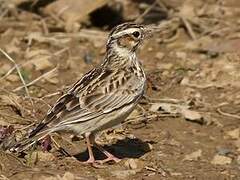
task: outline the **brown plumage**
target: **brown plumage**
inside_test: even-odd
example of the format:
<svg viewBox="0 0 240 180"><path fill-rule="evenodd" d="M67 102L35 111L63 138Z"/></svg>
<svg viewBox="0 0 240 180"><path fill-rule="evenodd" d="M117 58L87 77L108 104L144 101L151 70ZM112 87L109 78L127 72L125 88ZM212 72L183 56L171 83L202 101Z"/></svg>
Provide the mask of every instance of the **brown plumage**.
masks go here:
<svg viewBox="0 0 240 180"><path fill-rule="evenodd" d="M142 42L145 37L150 31L150 29L144 26L131 23L124 23L114 28L111 32L109 36L106 48L107 48L106 54L103 63L98 66L87 73L68 90L68 92L58 99L53 107L48 112L45 118L31 131L26 139L19 142L11 149L17 151L22 151L26 149L35 142L42 139L53 132L65 130L71 131L76 134L83 135L86 137L89 154L89 158L88 163L94 163L96 162L92 153L91 146L93 145L100 149L108 158L103 162L110 160L118 161L118 159L97 145L94 140L94 135L98 132L114 126L122 122L134 109L139 100L143 95L145 87L146 78L143 70L136 56L136 50Z"/></svg>

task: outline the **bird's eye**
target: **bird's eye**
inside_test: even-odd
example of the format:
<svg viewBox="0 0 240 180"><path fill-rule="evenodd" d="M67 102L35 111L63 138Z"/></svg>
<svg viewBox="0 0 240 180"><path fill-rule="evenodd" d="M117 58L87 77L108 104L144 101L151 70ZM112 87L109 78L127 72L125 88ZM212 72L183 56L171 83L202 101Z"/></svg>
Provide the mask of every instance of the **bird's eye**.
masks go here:
<svg viewBox="0 0 240 180"><path fill-rule="evenodd" d="M141 34L137 31L136 31L132 33L135 38L138 38L140 35Z"/></svg>

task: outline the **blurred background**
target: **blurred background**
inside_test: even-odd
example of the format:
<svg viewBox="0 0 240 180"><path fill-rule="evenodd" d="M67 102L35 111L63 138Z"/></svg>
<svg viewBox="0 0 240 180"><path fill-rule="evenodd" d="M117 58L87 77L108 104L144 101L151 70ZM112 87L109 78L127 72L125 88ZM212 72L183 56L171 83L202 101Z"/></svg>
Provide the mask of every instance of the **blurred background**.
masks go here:
<svg viewBox="0 0 240 180"><path fill-rule="evenodd" d="M78 138L67 135L53 135L58 143L78 160L64 156L54 147L47 151L42 151L40 146L30 153L15 155L0 151L0 179L35 179L52 180L95 179L99 180L118 179L142 179L146 180L173 179L240 179L240 53L240 0L234 0L75 0L0 0L0 144L8 143L13 135L18 140L25 134L32 125L42 119L55 100L86 72L101 63L104 56L107 37L112 27L124 22L134 22L142 24L153 24L160 27L167 24L164 34L156 33L153 38L146 41L140 49L138 54L146 72L148 81L146 94L137 108L123 125L117 129L107 131L101 134L98 140L107 149L123 159L119 164L108 165L102 169L96 169L87 166L83 166L80 162L87 158L84 142Z"/></svg>

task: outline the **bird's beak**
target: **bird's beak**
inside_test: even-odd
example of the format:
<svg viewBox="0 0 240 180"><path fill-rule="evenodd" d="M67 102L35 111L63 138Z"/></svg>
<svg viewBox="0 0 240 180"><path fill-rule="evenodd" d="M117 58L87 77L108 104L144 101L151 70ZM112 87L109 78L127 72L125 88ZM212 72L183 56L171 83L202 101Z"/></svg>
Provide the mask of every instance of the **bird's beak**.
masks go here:
<svg viewBox="0 0 240 180"><path fill-rule="evenodd" d="M145 35L148 39L148 37L152 37L155 34L161 35L165 35L169 33L170 31L171 33L171 29L173 29L179 26L179 22L180 22L178 18L173 18L173 19L166 21L161 22L161 24L157 25L147 25L144 29Z"/></svg>
<svg viewBox="0 0 240 180"><path fill-rule="evenodd" d="M143 28L145 38L151 38L153 36L154 32L154 26L150 25L146 26L145 25L144 30Z"/></svg>

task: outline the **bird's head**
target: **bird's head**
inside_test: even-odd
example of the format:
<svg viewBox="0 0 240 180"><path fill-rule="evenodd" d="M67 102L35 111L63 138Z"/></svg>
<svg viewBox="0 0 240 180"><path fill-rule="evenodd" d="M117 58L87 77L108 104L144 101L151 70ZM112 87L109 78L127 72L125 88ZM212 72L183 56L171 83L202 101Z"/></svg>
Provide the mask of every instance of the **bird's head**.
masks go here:
<svg viewBox="0 0 240 180"><path fill-rule="evenodd" d="M107 49L112 48L115 50L120 52L123 53L135 52L144 39L151 34L151 28L141 25L133 23L124 23L122 24L121 24L112 29L112 31L110 32L107 44Z"/></svg>

